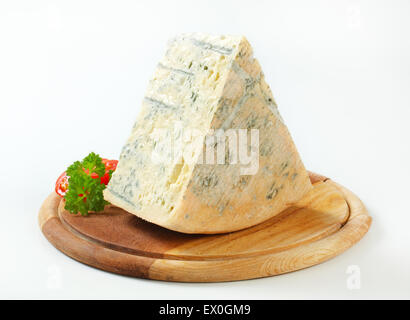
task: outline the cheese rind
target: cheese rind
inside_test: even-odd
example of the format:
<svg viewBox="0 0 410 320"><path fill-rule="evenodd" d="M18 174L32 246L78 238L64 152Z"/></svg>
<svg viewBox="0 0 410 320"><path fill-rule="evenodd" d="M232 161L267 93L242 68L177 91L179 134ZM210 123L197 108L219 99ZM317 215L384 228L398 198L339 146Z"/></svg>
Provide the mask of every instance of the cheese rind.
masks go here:
<svg viewBox="0 0 410 320"><path fill-rule="evenodd" d="M170 41L166 55L160 62L150 83L139 115L128 140L121 153L119 164L104 194L106 200L144 219L170 229L187 233L219 233L237 230L257 224L274 216L299 199L310 190L311 186L308 175L279 113L263 74L248 42L244 37L228 36L219 37L200 34L185 34ZM210 133L220 130L236 132L243 129L259 131L258 170L243 176L243 164L231 162L233 154L227 149L224 155L225 162L219 165L216 160L210 164L206 147ZM183 147L181 152L175 152L176 146L175 141L179 141ZM153 154L162 156L162 161L154 161ZM196 134L186 137L187 132ZM156 136L160 130L160 140Z"/></svg>

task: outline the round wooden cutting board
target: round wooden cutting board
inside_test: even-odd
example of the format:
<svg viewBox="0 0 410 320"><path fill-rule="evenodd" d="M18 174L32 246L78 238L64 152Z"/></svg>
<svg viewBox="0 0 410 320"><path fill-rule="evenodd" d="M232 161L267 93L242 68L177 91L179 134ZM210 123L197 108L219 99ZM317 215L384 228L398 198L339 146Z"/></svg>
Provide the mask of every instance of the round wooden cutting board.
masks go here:
<svg viewBox="0 0 410 320"><path fill-rule="evenodd" d="M67 255L81 262L100 269L129 276L170 281L193 282L214 282L240 280L271 276L301 269L323 262L343 252L361 239L370 227L371 219L361 201L350 191L325 177L311 173L310 177L314 186L313 190L294 206L265 222L250 228L230 233L214 235L197 235L178 233L147 222L117 207L107 206L103 213L93 213L86 217L71 214L64 210L64 202L54 193L50 194L41 207L39 214L39 224L44 235L55 247Z"/></svg>

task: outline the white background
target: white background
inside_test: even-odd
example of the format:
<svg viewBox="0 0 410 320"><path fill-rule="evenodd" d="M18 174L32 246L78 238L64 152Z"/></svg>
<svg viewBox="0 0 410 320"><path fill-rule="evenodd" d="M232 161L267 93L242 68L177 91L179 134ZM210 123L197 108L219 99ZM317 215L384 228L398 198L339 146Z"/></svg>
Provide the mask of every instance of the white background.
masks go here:
<svg viewBox="0 0 410 320"><path fill-rule="evenodd" d="M191 298L195 299L266 298L410 298L410 214L409 203L410 125L410 1L222 1L4 1L0 1L0 184L1 210L0 233L0 298ZM245 35L253 46L283 116L308 169L324 174L354 191L363 201L374 219L370 232L354 247L326 263L304 270L272 278L217 284L180 284L128 278L93 269L68 258L49 244L37 226L37 214L41 203L52 190L57 176L72 162L94 151L106 157L117 158L137 114L148 80L164 50L167 39L178 33L192 31ZM349 290L347 268L352 265L360 267L361 289Z"/></svg>

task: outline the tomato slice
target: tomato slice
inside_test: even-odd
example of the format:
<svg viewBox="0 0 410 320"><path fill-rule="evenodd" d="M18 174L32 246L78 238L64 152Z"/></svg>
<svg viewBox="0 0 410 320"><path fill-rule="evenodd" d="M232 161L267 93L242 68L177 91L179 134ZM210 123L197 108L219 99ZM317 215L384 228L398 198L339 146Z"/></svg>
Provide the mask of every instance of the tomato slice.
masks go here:
<svg viewBox="0 0 410 320"><path fill-rule="evenodd" d="M101 178L101 183L107 185L110 179L109 171L115 171L117 167L118 161L119 160L114 160L104 159L103 157L102 161L105 165L105 173Z"/></svg>
<svg viewBox="0 0 410 320"><path fill-rule="evenodd" d="M69 177L67 176L66 172L63 172L59 177L56 182L55 189L55 191L59 196L64 197L68 189L68 181ZM101 180L101 184L105 184L106 186L109 182L110 178L109 172L110 170L115 171L118 163L118 160L111 160L103 158L102 161L104 163L105 167L105 174L100 178ZM94 179L95 179L99 178L98 174L97 174L93 172L89 175ZM83 170L88 174L89 174L88 170Z"/></svg>
<svg viewBox="0 0 410 320"><path fill-rule="evenodd" d="M66 194L68 187L68 178L69 178L66 174L66 172L63 172L59 177L57 180L55 187L55 192L62 197Z"/></svg>
<svg viewBox="0 0 410 320"><path fill-rule="evenodd" d="M104 159L103 157L102 161L105 165L106 169L106 171L112 170L115 171L117 167L118 163L118 160L114 160Z"/></svg>

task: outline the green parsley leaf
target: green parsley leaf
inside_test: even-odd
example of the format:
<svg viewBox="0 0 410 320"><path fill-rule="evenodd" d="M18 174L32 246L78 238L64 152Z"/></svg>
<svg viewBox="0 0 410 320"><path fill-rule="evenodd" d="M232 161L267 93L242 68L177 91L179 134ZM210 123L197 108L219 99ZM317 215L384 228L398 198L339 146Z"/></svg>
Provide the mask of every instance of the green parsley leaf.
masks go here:
<svg viewBox="0 0 410 320"><path fill-rule="evenodd" d="M65 205L65 209L71 213L75 214L80 213L85 217L91 211L98 212L103 210L105 205L109 204L103 197L103 191L106 187L104 183L103 185L100 178L105 174L105 166L100 156L92 152L80 162L80 161L74 162L67 170L67 176L69 176L68 185L68 190L64 197L66 202ZM111 179L112 170L110 170L109 174ZM94 174L94 178L90 175ZM95 176L97 174L97 179Z"/></svg>

